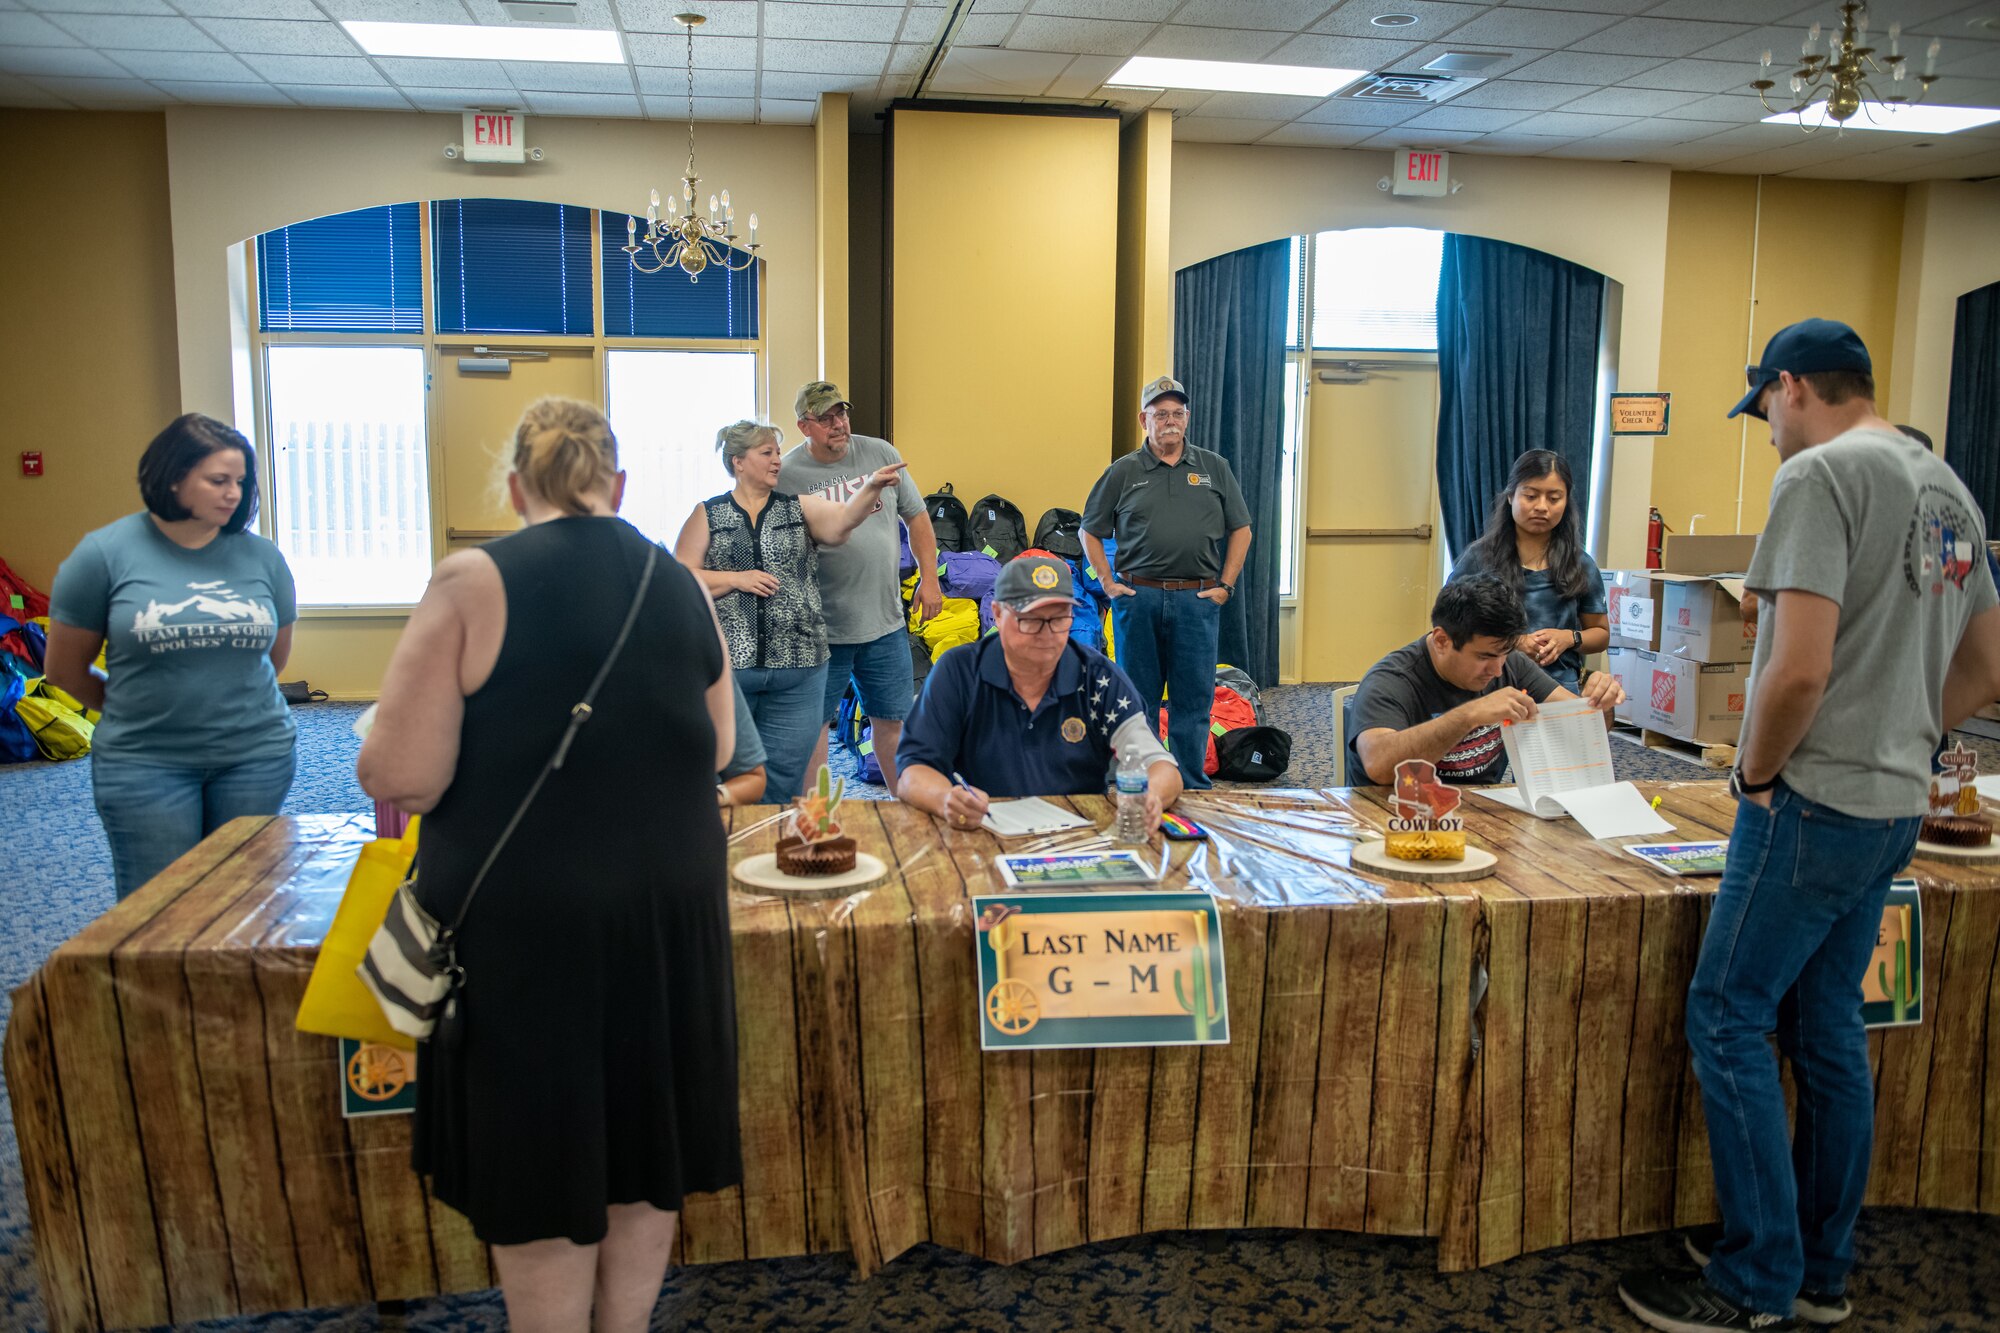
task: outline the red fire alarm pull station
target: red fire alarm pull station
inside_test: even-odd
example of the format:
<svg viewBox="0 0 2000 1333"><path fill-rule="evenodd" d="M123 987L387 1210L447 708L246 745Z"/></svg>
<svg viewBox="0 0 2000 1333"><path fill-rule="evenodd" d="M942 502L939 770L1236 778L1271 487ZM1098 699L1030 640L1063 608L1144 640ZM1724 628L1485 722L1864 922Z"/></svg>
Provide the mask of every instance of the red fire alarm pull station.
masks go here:
<svg viewBox="0 0 2000 1333"><path fill-rule="evenodd" d="M43 463L41 451L22 451L21 456L21 469L24 476L35 477L43 474Z"/></svg>

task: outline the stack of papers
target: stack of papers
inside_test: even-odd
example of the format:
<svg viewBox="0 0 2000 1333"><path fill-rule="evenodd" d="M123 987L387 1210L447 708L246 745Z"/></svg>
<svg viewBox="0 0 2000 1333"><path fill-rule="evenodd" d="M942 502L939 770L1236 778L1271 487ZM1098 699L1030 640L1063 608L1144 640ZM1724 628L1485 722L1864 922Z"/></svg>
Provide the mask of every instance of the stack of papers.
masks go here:
<svg viewBox="0 0 2000 1333"><path fill-rule="evenodd" d="M1004 838L1056 832L1072 829L1094 827L1093 822L1040 798L1030 797L1017 800L992 802L982 824L986 830Z"/></svg>
<svg viewBox="0 0 2000 1333"><path fill-rule="evenodd" d="M1475 789L1482 798L1546 819L1573 816L1593 839L1674 832L1630 783L1615 780L1602 713L1581 699L1543 705L1535 719L1503 725L1503 739L1517 788Z"/></svg>

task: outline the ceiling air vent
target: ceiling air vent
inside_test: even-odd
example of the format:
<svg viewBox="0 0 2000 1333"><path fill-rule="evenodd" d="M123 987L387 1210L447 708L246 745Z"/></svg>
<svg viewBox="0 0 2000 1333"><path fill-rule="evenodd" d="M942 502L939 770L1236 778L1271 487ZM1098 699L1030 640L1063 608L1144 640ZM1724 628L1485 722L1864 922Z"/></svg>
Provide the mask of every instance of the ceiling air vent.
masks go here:
<svg viewBox="0 0 2000 1333"><path fill-rule="evenodd" d="M577 22L578 8L577 0L500 0L500 7L510 20L517 22L549 24L573 24Z"/></svg>
<svg viewBox="0 0 2000 1333"><path fill-rule="evenodd" d="M1337 94L1338 99L1409 104L1442 102L1472 87L1483 80L1420 72L1378 72L1366 76Z"/></svg>

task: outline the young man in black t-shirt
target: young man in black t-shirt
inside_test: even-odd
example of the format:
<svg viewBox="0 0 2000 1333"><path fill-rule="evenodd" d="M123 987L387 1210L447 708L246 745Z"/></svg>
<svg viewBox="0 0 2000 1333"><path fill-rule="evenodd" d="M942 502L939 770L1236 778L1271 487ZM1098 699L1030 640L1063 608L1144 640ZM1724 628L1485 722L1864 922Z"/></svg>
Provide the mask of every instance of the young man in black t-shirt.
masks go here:
<svg viewBox="0 0 2000 1333"><path fill-rule="evenodd" d="M1371 668L1349 703L1345 720L1348 780L1353 785L1391 783L1397 762L1414 757L1434 762L1440 779L1465 785L1499 781L1507 765L1500 724L1535 717L1539 703L1582 697L1609 716L1625 696L1615 677L1602 671L1585 675L1580 696L1558 686L1532 659L1512 647L1529 626L1520 599L1505 582L1489 575L1449 582L1440 592L1432 609L1432 630L1418 641L1394 651Z"/></svg>

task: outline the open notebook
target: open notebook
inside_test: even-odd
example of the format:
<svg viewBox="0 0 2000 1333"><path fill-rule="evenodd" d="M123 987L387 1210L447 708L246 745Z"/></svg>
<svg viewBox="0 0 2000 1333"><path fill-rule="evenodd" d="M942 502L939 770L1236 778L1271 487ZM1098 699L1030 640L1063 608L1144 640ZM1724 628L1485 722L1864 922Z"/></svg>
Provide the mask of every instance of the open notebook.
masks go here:
<svg viewBox="0 0 2000 1333"><path fill-rule="evenodd" d="M1516 787L1474 790L1482 797L1545 819L1573 816L1594 839L1673 832L1630 783L1616 780L1602 714L1583 700L1569 700L1542 705L1535 720L1504 724L1503 740Z"/></svg>

